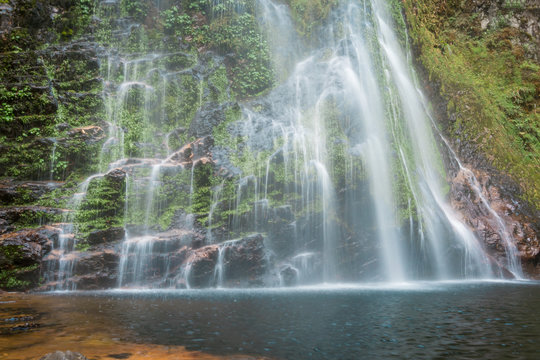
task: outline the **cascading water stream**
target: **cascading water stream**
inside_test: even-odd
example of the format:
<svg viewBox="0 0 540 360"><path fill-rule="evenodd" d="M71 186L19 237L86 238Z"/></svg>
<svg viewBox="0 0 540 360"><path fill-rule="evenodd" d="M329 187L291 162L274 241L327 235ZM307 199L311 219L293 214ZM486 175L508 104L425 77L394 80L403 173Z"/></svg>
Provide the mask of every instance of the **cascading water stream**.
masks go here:
<svg viewBox="0 0 540 360"><path fill-rule="evenodd" d="M54 284L55 290L75 290L77 285L69 280L72 276L76 258L72 253L76 249L75 224L74 225L76 213L84 199L87 193L91 181L96 178L104 176L101 174L97 174L89 177L78 186L77 191L68 202L68 211L64 212L60 226L57 244L53 244L53 248L51 252L56 258L52 261L49 260L48 269L46 276L46 281Z"/></svg>
<svg viewBox="0 0 540 360"><path fill-rule="evenodd" d="M518 251L503 220L491 206L489 202L483 194L482 187L473 172L462 164L446 138L439 133L440 138L447 147L454 160L456 161L460 171L464 173L467 178L469 184L484 207L495 221L497 226L497 230L505 248L507 263L504 267L517 279L524 279L521 263L518 255Z"/></svg>
<svg viewBox="0 0 540 360"><path fill-rule="evenodd" d="M108 135L103 144L99 159L100 172L120 170L125 173L125 187L123 225L125 236L120 246L117 286L172 287L237 286L238 270L229 271L233 261L249 262L256 258L264 265L264 286L369 281L401 282L430 279L493 278L493 265L475 234L461 221L446 200L444 168L428 113L408 57L409 49L400 42L384 0L341 0L322 23L313 28L309 42L299 36L288 6L271 0L255 0L255 9L260 28L268 42L278 85L260 97L235 104L240 117L225 125L231 137L208 151L207 138L196 139L195 123L206 117L208 105L218 87L211 74L226 62L218 57L202 66L192 61L193 54L180 52L146 52L111 50L103 56L103 94ZM488 204L474 175L456 159L460 168L469 178L471 186L499 227L508 258L506 266L518 279L522 276L515 246L502 220ZM208 16L220 19L231 13L243 14L248 9L243 1L210 0ZM120 17L117 9L107 8L106 16L118 17L115 35L122 41L140 26ZM68 280L73 263L68 260L74 245L62 238L59 245L62 280ZM214 156L236 159L234 170L220 178ZM84 199L76 195L71 208L76 210ZM90 182L101 174L88 178L82 185L85 194ZM158 224L165 211L171 225ZM218 105L231 110L229 97ZM256 233L264 235L264 242L250 237ZM211 171L201 174L205 166L214 166Z"/></svg>

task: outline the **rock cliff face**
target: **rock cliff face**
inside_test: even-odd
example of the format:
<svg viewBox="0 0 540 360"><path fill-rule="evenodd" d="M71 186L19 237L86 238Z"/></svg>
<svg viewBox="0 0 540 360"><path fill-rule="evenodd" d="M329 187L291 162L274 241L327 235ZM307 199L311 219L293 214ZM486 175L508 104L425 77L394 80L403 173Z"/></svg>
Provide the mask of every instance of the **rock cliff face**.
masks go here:
<svg viewBox="0 0 540 360"><path fill-rule="evenodd" d="M257 182L265 178L245 177L247 171L266 173L266 181L287 183L287 170L270 169L270 162L254 165L259 160L242 141L248 131L233 123L241 116L239 102L248 103L253 112L268 113L270 104L252 99L270 89L274 81L268 47L256 25L251 4L233 16L208 10L206 1L161 1L162 11L154 1L12 0L0 3L0 289L99 289L147 283L157 287L178 287L296 285L303 274L303 282L317 282L316 269L321 267L323 246L312 245L317 250L290 257L294 237L301 234L309 245L321 243L322 224L319 215L309 219L290 208L297 199L283 199L275 193L272 203L256 200ZM426 93L433 103L435 117L446 141L440 140L450 186L448 198L463 220L485 244L492 261L506 268L508 238L516 243L525 275L540 278L540 175L539 171L540 129L537 107L540 103L539 8L535 1L403 1L388 2L404 12L414 44L413 50ZM379 266L372 257L377 251L360 242L350 241L340 250L343 269L363 261L356 271L368 273ZM300 35L308 35L337 2L313 2L311 11L302 14L303 4L290 0ZM338 201L370 202L365 199L346 199L349 189L368 185L347 184L343 179L336 181ZM368 237L373 228L352 229L337 218L330 225L341 228L342 236L348 239L356 232ZM261 152L270 151L265 132L250 129ZM482 71L486 84L473 73L497 57L505 60ZM146 124L141 109L159 119L160 124ZM124 158L107 166L122 142ZM125 93L108 91L111 86L127 83ZM164 95L146 93L146 89L159 86ZM117 56L118 68L105 63L112 56ZM270 159L283 161L284 154L269 153ZM339 152L341 142L337 139L329 151ZM462 64L472 64L472 74L462 69ZM157 73L174 74L158 79ZM499 92L494 88L509 88L508 92Z"/></svg>
<svg viewBox="0 0 540 360"><path fill-rule="evenodd" d="M491 256L500 264L505 264L505 236L516 242L525 274L538 279L540 270L540 210L537 195L539 188L538 166L539 118L535 110L540 100L540 70L538 66L540 50L540 5L535 1L478 1L458 4L452 2L443 5L432 1L423 1L416 4L406 2L405 11L414 43L413 50L418 70L426 92L433 105L433 111L439 127L447 140L440 143L448 170L448 180L451 186L449 194L452 206L460 212L465 223L473 229L484 242ZM476 60L493 61L488 54L461 54L462 45L482 47L488 41L487 51L494 56L502 56L506 50L514 54L507 59L506 66L510 69L532 65L533 71L525 75L530 82L531 96L524 101L513 98L515 108L522 107L515 113L510 113L500 105L486 108L492 114L485 114L478 108L484 84L478 81L473 88L467 83L472 75L467 73L461 77L454 73L453 63L467 58L474 70ZM513 127L519 116L534 119L525 128L521 128L520 136L530 136L532 148L527 145L520 149L519 144L524 145L523 140L518 140L512 145L503 145L505 150L488 144L503 143L514 136ZM490 64L485 64L486 71L478 71L486 77L484 81L505 81L507 87L526 86L519 79L511 78L502 73L498 75L491 73ZM439 50L432 53L426 40L417 27L421 22L432 36ZM412 18L413 14L420 16L429 9L435 14L432 20ZM449 66L438 68L434 65L432 56L438 57L443 64L446 60ZM507 130L497 130L499 120ZM522 154L515 158L503 152ZM509 171L513 166L521 168L519 172ZM431 27L436 23L445 23L437 29ZM453 150L463 163L458 165ZM490 97L504 96L491 91ZM484 117L490 118L488 123L484 123ZM494 212L488 211L486 204L490 206ZM451 16L455 21L444 21ZM506 115L500 116L501 107ZM479 123L482 129L474 129Z"/></svg>

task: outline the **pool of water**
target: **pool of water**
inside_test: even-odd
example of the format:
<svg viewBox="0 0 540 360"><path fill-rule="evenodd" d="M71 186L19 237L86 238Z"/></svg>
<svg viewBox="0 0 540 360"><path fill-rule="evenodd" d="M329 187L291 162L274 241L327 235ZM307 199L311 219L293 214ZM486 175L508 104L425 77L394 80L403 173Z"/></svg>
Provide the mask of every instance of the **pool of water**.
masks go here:
<svg viewBox="0 0 540 360"><path fill-rule="evenodd" d="M540 282L448 282L404 284L393 286L336 286L287 289L228 290L130 290L90 292L34 294L3 294L1 305L0 359L30 359L54 350L86 351L86 355L95 359L124 358L263 358L279 359L440 358L539 359L540 353Z"/></svg>

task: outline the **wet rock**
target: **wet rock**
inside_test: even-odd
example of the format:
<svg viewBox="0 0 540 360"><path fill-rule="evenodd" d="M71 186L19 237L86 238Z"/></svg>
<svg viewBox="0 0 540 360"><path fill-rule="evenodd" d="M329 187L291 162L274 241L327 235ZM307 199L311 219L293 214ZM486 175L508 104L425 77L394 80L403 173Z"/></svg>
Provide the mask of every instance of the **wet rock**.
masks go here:
<svg viewBox="0 0 540 360"><path fill-rule="evenodd" d="M15 181L11 179L0 180L0 205L8 205L16 203L18 204L27 203L35 201L45 194L50 192L62 186L63 182L41 181L31 181L27 182L19 181Z"/></svg>
<svg viewBox="0 0 540 360"><path fill-rule="evenodd" d="M120 259L120 255L113 250L107 249L108 250L99 251L85 252L77 254L77 257L73 271L74 275L101 275L105 274L109 277L112 276L116 279L116 273Z"/></svg>
<svg viewBox="0 0 540 360"><path fill-rule="evenodd" d="M219 247L216 245L209 245L196 250L195 250L187 260L187 263L191 264L191 269L188 280L191 287L206 287L211 286L214 278L214 270L217 262Z"/></svg>
<svg viewBox="0 0 540 360"><path fill-rule="evenodd" d="M119 241L123 239L125 235L125 230L121 227L114 227L103 230L99 230L92 232L88 235L87 240L90 245L96 245L105 243L109 243Z"/></svg>
<svg viewBox="0 0 540 360"><path fill-rule="evenodd" d="M7 234L0 236L0 268L13 267L11 266L22 267L27 267L40 263L42 254L42 248L41 243L44 243L48 240L34 231L22 231L20 232Z"/></svg>
<svg viewBox="0 0 540 360"><path fill-rule="evenodd" d="M116 285L117 274L118 266L120 258L119 254L112 250L102 250L104 251L87 252L78 254L78 257L74 263L74 268L73 272L75 276L73 280L77 285L77 289L103 289L113 287Z"/></svg>
<svg viewBox="0 0 540 360"><path fill-rule="evenodd" d="M225 110L230 107L230 103L218 104L214 102L206 102L196 114L191 124L188 132L188 136L198 138L209 136L213 134L213 129L226 120Z"/></svg>
<svg viewBox="0 0 540 360"><path fill-rule="evenodd" d="M107 356L114 359L126 359L130 358L132 354L130 353L120 353L116 354L108 354Z"/></svg>
<svg viewBox="0 0 540 360"><path fill-rule="evenodd" d="M29 226L45 222L44 220L55 218L53 216L62 214L67 210L38 206L13 206L13 207L0 208L0 218L8 222L9 224L22 223Z"/></svg>
<svg viewBox="0 0 540 360"><path fill-rule="evenodd" d="M3 219L0 218L0 235L3 234L15 231L15 227L10 224L7 220Z"/></svg>
<svg viewBox="0 0 540 360"><path fill-rule="evenodd" d="M126 176L126 172L121 169L114 169L110 171L104 176L109 180L111 180L116 183L119 183L123 184Z"/></svg>
<svg viewBox="0 0 540 360"><path fill-rule="evenodd" d="M268 232L269 243L275 254L281 257L285 257L293 252L295 246L294 241L296 234L296 224L294 221L295 218L291 206L282 206L270 210L271 221L269 221Z"/></svg>
<svg viewBox="0 0 540 360"><path fill-rule="evenodd" d="M186 165L186 167L194 166L195 163L201 164L212 163L211 157L212 157L211 151L213 144L213 139L209 136L202 138L200 138L195 141L185 145L168 158L172 161L178 162Z"/></svg>
<svg viewBox="0 0 540 360"><path fill-rule="evenodd" d="M226 246L224 257L225 276L226 282L232 285L257 285L262 283L262 278L266 272L268 263L264 243L264 237L260 234L255 234L235 241L232 241L227 244L221 246Z"/></svg>
<svg viewBox="0 0 540 360"><path fill-rule="evenodd" d="M42 360L88 360L85 356L80 353L76 352L66 351L67 352L55 351L57 352L47 354L39 359Z"/></svg>
<svg viewBox="0 0 540 360"><path fill-rule="evenodd" d="M63 139L59 139L58 142L65 146L69 144L74 141L80 142L84 142L85 144L90 145L97 143L105 138L105 133L101 127L97 126L87 126L85 127L75 128L67 132L68 137Z"/></svg>
<svg viewBox="0 0 540 360"><path fill-rule="evenodd" d="M515 189L508 190L510 182L504 187L496 184L494 176L483 170L475 169L470 173L462 169L458 171L451 181L451 189L450 196L452 207L462 215L462 220L471 228L483 242L485 247L500 267L505 267L508 261L506 251L506 239L510 240L517 249L524 269L534 276L540 275L540 271L536 269L535 260L540 253L539 220L526 215L510 194L517 193ZM502 195L505 190L507 195Z"/></svg>
<svg viewBox="0 0 540 360"><path fill-rule="evenodd" d="M298 278L298 271L290 266L287 266L280 270L280 275L282 283L281 285L286 286L294 286L297 284Z"/></svg>
<svg viewBox="0 0 540 360"><path fill-rule="evenodd" d="M39 281L40 268L43 256L51 249L53 241L58 238L58 231L51 227L47 226L37 229L27 230L6 234L0 236L0 288L12 290L22 290L34 287L38 285Z"/></svg>

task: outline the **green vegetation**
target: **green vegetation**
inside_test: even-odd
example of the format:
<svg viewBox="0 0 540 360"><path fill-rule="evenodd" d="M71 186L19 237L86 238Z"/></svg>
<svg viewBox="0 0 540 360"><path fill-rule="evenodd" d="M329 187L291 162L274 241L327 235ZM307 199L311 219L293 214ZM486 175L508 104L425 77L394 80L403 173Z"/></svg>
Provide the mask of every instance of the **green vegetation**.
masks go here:
<svg viewBox="0 0 540 360"><path fill-rule="evenodd" d="M89 184L86 195L84 199L76 211L74 221L77 227L76 230L80 237L84 239L91 231L102 230L112 227L123 225L125 189L125 174L118 172L99 178L93 179Z"/></svg>
<svg viewBox="0 0 540 360"><path fill-rule="evenodd" d="M297 25L297 30L300 35L305 37L309 37L314 29L318 27L328 16L333 7L338 4L338 0L287 0L291 8L292 14Z"/></svg>
<svg viewBox="0 0 540 360"><path fill-rule="evenodd" d="M510 26L506 20L512 11L520 11L519 6L509 6L510 2L506 3L484 30L478 12L472 2L423 0L417 1L406 0L404 4L412 38L419 50L419 59L428 72L431 80L440 84L441 94L448 102L448 113L456 120L445 130L455 137L474 143L489 161L500 170L509 174L524 189L524 198L538 207L540 203L540 115L537 111L540 100L540 66L527 55L534 46L533 41L517 29Z"/></svg>
<svg viewBox="0 0 540 360"><path fill-rule="evenodd" d="M21 245L5 245L0 247L0 289L11 290L24 290L29 287L39 268L39 264L35 264L28 266L20 266L23 259L22 249Z"/></svg>
<svg viewBox="0 0 540 360"><path fill-rule="evenodd" d="M14 268L9 270L0 270L0 289L4 289L10 291L19 291L28 289L32 285L32 281L24 279L30 277L35 277L36 271L39 271L39 264L35 264L31 266Z"/></svg>

